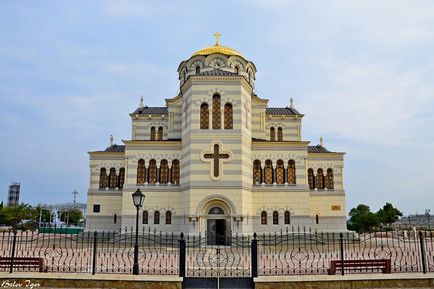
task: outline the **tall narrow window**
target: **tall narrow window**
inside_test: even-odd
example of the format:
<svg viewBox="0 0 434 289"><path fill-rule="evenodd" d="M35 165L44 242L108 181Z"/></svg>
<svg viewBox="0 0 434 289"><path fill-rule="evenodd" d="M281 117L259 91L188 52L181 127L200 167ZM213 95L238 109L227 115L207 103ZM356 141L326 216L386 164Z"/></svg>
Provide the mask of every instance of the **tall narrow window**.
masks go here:
<svg viewBox="0 0 434 289"><path fill-rule="evenodd" d="M168 183L169 175L168 161L164 159L163 159L160 164L160 178L159 182L162 184L166 184Z"/></svg>
<svg viewBox="0 0 434 289"><path fill-rule="evenodd" d="M276 183L279 184L284 184L285 182L284 164L282 160L278 160L276 166Z"/></svg>
<svg viewBox="0 0 434 289"><path fill-rule="evenodd" d="M208 129L209 127L209 108L207 103L203 103L201 104L200 113L200 128L203 129Z"/></svg>
<svg viewBox="0 0 434 289"><path fill-rule="evenodd" d="M262 225L266 225L267 223L267 213L264 211L262 211L261 214L261 223Z"/></svg>
<svg viewBox="0 0 434 289"><path fill-rule="evenodd" d="M253 183L256 184L261 184L262 182L262 176L261 161L259 160L255 160L253 164Z"/></svg>
<svg viewBox="0 0 434 289"><path fill-rule="evenodd" d="M270 141L275 141L276 139L275 133L275 129L276 128L272 127L270 129Z"/></svg>
<svg viewBox="0 0 434 289"><path fill-rule="evenodd" d="M158 140L163 140L163 127L159 127L158 130Z"/></svg>
<svg viewBox="0 0 434 289"><path fill-rule="evenodd" d="M106 170L105 168L101 168L100 173L100 177L99 188L101 189L105 189L107 186L107 177Z"/></svg>
<svg viewBox="0 0 434 289"><path fill-rule="evenodd" d="M278 211L273 211L273 225L278 225L279 221Z"/></svg>
<svg viewBox="0 0 434 289"><path fill-rule="evenodd" d="M227 129L233 129L233 109L232 104L228 103L226 103L224 109L224 128Z"/></svg>
<svg viewBox="0 0 434 289"><path fill-rule="evenodd" d="M160 224L160 213L159 211L155 211L154 214L154 224Z"/></svg>
<svg viewBox="0 0 434 289"><path fill-rule="evenodd" d="M219 94L215 94L213 95L212 120L212 128L215 129L221 129L221 99Z"/></svg>
<svg viewBox="0 0 434 289"><path fill-rule="evenodd" d="M155 127L151 127L150 140L155 140L156 138L156 129Z"/></svg>
<svg viewBox="0 0 434 289"><path fill-rule="evenodd" d="M273 184L273 170L272 161L270 160L266 160L265 164L264 173L264 180L265 184Z"/></svg>
<svg viewBox="0 0 434 289"><path fill-rule="evenodd" d="M171 211L166 211L165 222L167 224L171 224L172 216L172 215Z"/></svg>
<svg viewBox="0 0 434 289"><path fill-rule="evenodd" d="M284 222L286 225L290 224L290 213L287 209L287 211L285 211L284 216Z"/></svg>
<svg viewBox="0 0 434 289"><path fill-rule="evenodd" d="M155 184L157 181L157 170L156 161L155 159L151 159L149 163L148 174L148 183L151 184Z"/></svg>
<svg viewBox="0 0 434 289"><path fill-rule="evenodd" d="M316 188L320 190L323 190L324 188L324 176L323 171L322 169L318 169L317 171L316 184Z"/></svg>
<svg viewBox="0 0 434 289"><path fill-rule="evenodd" d="M148 212L146 209L144 212L143 210L142 217L142 224L148 224L148 219L149 217Z"/></svg>
<svg viewBox="0 0 434 289"><path fill-rule="evenodd" d="M288 184L296 184L296 174L295 161L293 160L289 160L288 163L287 176L287 180Z"/></svg>
<svg viewBox="0 0 434 289"><path fill-rule="evenodd" d="M281 127L278 127L277 137L277 141L283 141L283 132Z"/></svg>
<svg viewBox="0 0 434 289"><path fill-rule="evenodd" d="M120 168L118 179L118 188L121 189L122 189L124 184L125 178L125 168Z"/></svg>
<svg viewBox="0 0 434 289"><path fill-rule="evenodd" d="M116 224L117 222L117 214L114 214L113 219L113 223Z"/></svg>
<svg viewBox="0 0 434 289"><path fill-rule="evenodd" d="M316 224L319 224L319 215L316 215L315 220L316 218Z"/></svg>
<svg viewBox="0 0 434 289"><path fill-rule="evenodd" d="M326 183L326 188L329 190L333 190L334 188L334 186L333 171L330 167L328 170L327 168Z"/></svg>
<svg viewBox="0 0 434 289"><path fill-rule="evenodd" d="M200 66L198 66L200 65L196 66L195 71L196 69L196 74L199 74L200 72Z"/></svg>
<svg viewBox="0 0 434 289"><path fill-rule="evenodd" d="M313 169L308 169L308 181L310 190L314 190L315 188L315 178L314 174Z"/></svg>
<svg viewBox="0 0 434 289"><path fill-rule="evenodd" d="M137 184L144 184L146 180L146 173L145 160L141 159L138 161L137 176Z"/></svg>
<svg viewBox="0 0 434 289"><path fill-rule="evenodd" d="M180 167L179 160L176 159L172 161L172 165L171 172L172 172L171 179L171 183L174 184L179 184L180 180Z"/></svg>
<svg viewBox="0 0 434 289"><path fill-rule="evenodd" d="M117 181L116 170L115 168L111 168L110 170L109 179L109 188L111 189L115 189L117 185Z"/></svg>

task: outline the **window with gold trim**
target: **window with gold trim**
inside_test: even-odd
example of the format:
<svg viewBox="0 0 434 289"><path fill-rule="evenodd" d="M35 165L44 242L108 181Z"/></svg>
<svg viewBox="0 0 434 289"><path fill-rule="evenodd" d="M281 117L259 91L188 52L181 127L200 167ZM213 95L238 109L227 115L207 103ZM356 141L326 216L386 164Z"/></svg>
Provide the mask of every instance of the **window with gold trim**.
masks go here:
<svg viewBox="0 0 434 289"><path fill-rule="evenodd" d="M287 176L287 180L288 184L296 184L296 174L295 161L293 160L289 160L288 163Z"/></svg>
<svg viewBox="0 0 434 289"><path fill-rule="evenodd" d="M273 225L278 225L279 221L279 218L278 211L273 211Z"/></svg>
<svg viewBox="0 0 434 289"><path fill-rule="evenodd" d="M110 170L109 179L109 188L111 189L115 189L117 185L117 181L116 170L115 168L111 168Z"/></svg>
<svg viewBox="0 0 434 289"><path fill-rule="evenodd" d="M323 190L324 188L324 176L323 171L322 169L318 169L317 171L317 175L316 188L319 190Z"/></svg>
<svg viewBox="0 0 434 289"><path fill-rule="evenodd" d="M156 129L155 127L151 127L150 140L155 140L156 138Z"/></svg>
<svg viewBox="0 0 434 289"><path fill-rule="evenodd" d="M151 159L149 163L148 174L148 183L151 184L155 184L157 181L157 170L156 161L155 159Z"/></svg>
<svg viewBox="0 0 434 289"><path fill-rule="evenodd" d="M329 190L333 190L334 188L334 182L333 171L330 167L328 170L327 168L326 183L326 188Z"/></svg>
<svg viewBox="0 0 434 289"><path fill-rule="evenodd" d="M341 206L339 205L332 205L331 208L332 211L340 211L341 210Z"/></svg>
<svg viewBox="0 0 434 289"><path fill-rule="evenodd" d="M266 225L267 223L267 213L264 211L262 211L261 214L261 223L262 225Z"/></svg>
<svg viewBox="0 0 434 289"><path fill-rule="evenodd" d="M253 164L253 182L254 184L258 184L262 183L262 176L261 161L259 160L255 160Z"/></svg>
<svg viewBox="0 0 434 289"><path fill-rule="evenodd" d="M179 184L180 180L180 167L179 160L176 159L172 161L171 174L172 172L171 179L171 183L174 184Z"/></svg>
<svg viewBox="0 0 434 289"><path fill-rule="evenodd" d="M105 189L107 186L107 175L106 170L105 168L101 168L100 173L100 177L99 188L101 189Z"/></svg>
<svg viewBox="0 0 434 289"><path fill-rule="evenodd" d="M276 166L276 183L279 184L283 184L285 183L284 164L282 160L278 160Z"/></svg>
<svg viewBox="0 0 434 289"><path fill-rule="evenodd" d="M309 188L310 190L314 190L315 188L315 178L313 169L308 169L308 178Z"/></svg>
<svg viewBox="0 0 434 289"><path fill-rule="evenodd" d="M228 103L226 103L224 109L224 128L227 129L233 129L233 109L232 104Z"/></svg>
<svg viewBox="0 0 434 289"><path fill-rule="evenodd" d="M212 128L215 129L221 129L221 99L219 94L214 94L213 97L212 117Z"/></svg>
<svg viewBox="0 0 434 289"><path fill-rule="evenodd" d="M118 179L118 188L122 189L124 184L125 178L125 168L120 168Z"/></svg>
<svg viewBox="0 0 434 289"><path fill-rule="evenodd" d="M264 180L265 184L273 184L273 170L272 161L270 160L266 160L265 164L264 173Z"/></svg>
<svg viewBox="0 0 434 289"><path fill-rule="evenodd" d="M163 140L163 127L159 127L158 130L158 140Z"/></svg>
<svg viewBox="0 0 434 289"><path fill-rule="evenodd" d="M270 141L274 141L276 140L275 129L276 128L272 127L270 129Z"/></svg>
<svg viewBox="0 0 434 289"><path fill-rule="evenodd" d="M278 127L277 136L277 141L283 141L283 132L282 127Z"/></svg>
<svg viewBox="0 0 434 289"><path fill-rule="evenodd" d="M141 159L138 161L137 176L137 184L144 184L146 180L146 171L145 160Z"/></svg>
<svg viewBox="0 0 434 289"><path fill-rule="evenodd" d="M160 165L160 178L159 182L162 184L167 184L169 180L169 171L168 162L166 159L162 159Z"/></svg>
<svg viewBox="0 0 434 289"><path fill-rule="evenodd" d="M203 103L201 104L200 113L200 128L203 129L208 129L209 127L209 108L207 103Z"/></svg>

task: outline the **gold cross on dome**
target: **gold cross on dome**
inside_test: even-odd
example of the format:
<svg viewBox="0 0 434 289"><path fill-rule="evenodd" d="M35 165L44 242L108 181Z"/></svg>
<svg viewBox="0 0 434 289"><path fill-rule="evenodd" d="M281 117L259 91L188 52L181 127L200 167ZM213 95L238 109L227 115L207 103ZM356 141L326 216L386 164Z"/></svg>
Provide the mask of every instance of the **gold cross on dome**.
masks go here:
<svg viewBox="0 0 434 289"><path fill-rule="evenodd" d="M214 35L216 38L216 44L214 45L218 46L219 44L219 37L222 35L218 32L217 31Z"/></svg>

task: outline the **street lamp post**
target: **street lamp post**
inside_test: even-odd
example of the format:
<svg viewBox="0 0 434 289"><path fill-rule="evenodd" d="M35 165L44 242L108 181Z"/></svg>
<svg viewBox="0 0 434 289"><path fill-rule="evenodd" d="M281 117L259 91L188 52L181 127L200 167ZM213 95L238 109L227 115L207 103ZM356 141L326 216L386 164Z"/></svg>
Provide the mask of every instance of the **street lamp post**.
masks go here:
<svg viewBox="0 0 434 289"><path fill-rule="evenodd" d="M430 209L426 209L425 211L425 215L427 218L428 224L428 228L429 232L431 230L430 227L430 216L431 218L430 213Z"/></svg>
<svg viewBox="0 0 434 289"><path fill-rule="evenodd" d="M132 195L133 203L136 208L136 233L135 238L134 253L133 274L134 275L139 275L138 253L138 236L139 216L139 211L143 204L145 197L145 196L141 191L139 188Z"/></svg>

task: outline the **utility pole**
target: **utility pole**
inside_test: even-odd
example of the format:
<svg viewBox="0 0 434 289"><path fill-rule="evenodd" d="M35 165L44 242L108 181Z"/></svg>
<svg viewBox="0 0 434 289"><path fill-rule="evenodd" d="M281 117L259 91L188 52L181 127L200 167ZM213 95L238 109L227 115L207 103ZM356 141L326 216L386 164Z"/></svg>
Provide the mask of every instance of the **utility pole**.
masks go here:
<svg viewBox="0 0 434 289"><path fill-rule="evenodd" d="M77 196L79 193L75 190L72 192L73 196L73 204L75 205L76 204L76 200Z"/></svg>

